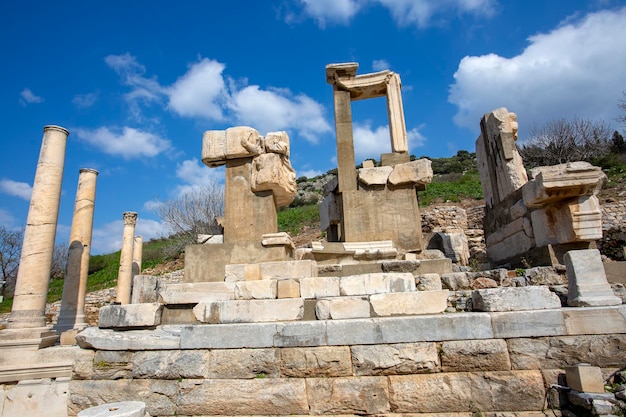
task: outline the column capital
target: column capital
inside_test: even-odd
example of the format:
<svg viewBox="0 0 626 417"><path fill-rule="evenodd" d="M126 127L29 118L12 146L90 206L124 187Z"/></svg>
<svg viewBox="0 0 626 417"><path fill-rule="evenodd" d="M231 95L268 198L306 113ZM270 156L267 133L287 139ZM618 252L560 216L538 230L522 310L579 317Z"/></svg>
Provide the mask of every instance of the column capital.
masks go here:
<svg viewBox="0 0 626 417"><path fill-rule="evenodd" d="M81 168L79 171L79 173L92 173L96 175L100 174L99 173L97 170L90 168Z"/></svg>
<svg viewBox="0 0 626 417"><path fill-rule="evenodd" d="M130 225L134 226L136 223L138 214L136 213L138 212L124 212L123 215L123 221L125 226Z"/></svg>

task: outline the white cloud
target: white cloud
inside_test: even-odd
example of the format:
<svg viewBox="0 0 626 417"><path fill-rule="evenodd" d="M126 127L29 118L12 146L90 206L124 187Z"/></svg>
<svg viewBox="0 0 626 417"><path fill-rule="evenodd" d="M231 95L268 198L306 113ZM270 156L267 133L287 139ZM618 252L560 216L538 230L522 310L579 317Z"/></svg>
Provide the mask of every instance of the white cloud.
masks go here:
<svg viewBox="0 0 626 417"><path fill-rule="evenodd" d="M369 123L361 124L355 122L353 131L355 154L355 163L359 164L366 159L371 158L379 160L382 153L391 153L391 141L388 126L380 126L373 129ZM409 152L413 153L413 149L424 145L426 138L418 131L422 126L407 131L407 137Z"/></svg>
<svg viewBox="0 0 626 417"><path fill-rule="evenodd" d="M92 243L92 254L103 254L115 252L120 250L122 245L123 229L123 222L122 219L107 223L100 227L93 230ZM143 219L139 216L135 229L135 235L142 236L145 242L151 239L167 236L171 233L166 226L157 221L149 219Z"/></svg>
<svg viewBox="0 0 626 417"><path fill-rule="evenodd" d="M541 125L550 120L577 116L592 119L613 120L617 113L617 103L624 88L624 69L626 65L626 7L620 10L592 13L577 21L570 20L548 33L535 35L529 38L529 45L521 54L511 58L507 58L492 54L480 56L468 56L462 59L454 76L455 82L450 88L448 100L459 108L453 119L457 125L478 130L480 117L485 113L502 106L518 114L521 134L531 125Z"/></svg>
<svg viewBox="0 0 626 417"><path fill-rule="evenodd" d="M297 172L297 177L301 177L303 176L308 178L312 178L323 175L325 173L322 171L312 169L308 169L301 172Z"/></svg>
<svg viewBox="0 0 626 417"><path fill-rule="evenodd" d="M92 145L105 153L112 155L120 156L125 159L141 158L146 157L153 157L171 148L171 142L151 133L128 127L124 127L121 131L114 132L107 127L101 127L95 130L81 129L74 129L78 138Z"/></svg>
<svg viewBox="0 0 626 417"><path fill-rule="evenodd" d="M163 202L158 200L149 200L144 203L142 208L146 211L153 212L155 211L163 205Z"/></svg>
<svg viewBox="0 0 626 417"><path fill-rule="evenodd" d="M91 107L96 101L98 97L98 93L88 93L86 94L78 94L73 97L72 102L79 109Z"/></svg>
<svg viewBox="0 0 626 417"><path fill-rule="evenodd" d="M318 135L332 131L330 126L323 116L324 110L322 105L305 95L293 96L288 90L280 89L263 90L258 86L252 84L233 94L232 105L233 109L237 115L239 122L253 126L263 134L273 131L294 129L311 143L318 143Z"/></svg>
<svg viewBox="0 0 626 417"><path fill-rule="evenodd" d="M494 6L495 0L375 0L389 9L396 23L401 26L408 26L414 24L421 28L427 27L436 16L443 14L448 14L455 11L457 15L470 14L474 14L483 18L492 16L494 13Z"/></svg>
<svg viewBox="0 0 626 417"><path fill-rule="evenodd" d="M20 98L19 102L24 106L28 104L38 103L42 103L44 100L43 98L34 94L29 88L24 88L20 93Z"/></svg>
<svg viewBox="0 0 626 417"><path fill-rule="evenodd" d="M421 28L429 26L433 20L441 15L457 14L456 15L472 14L483 18L492 16L495 11L494 5L497 0L361 0L300 0L304 7L304 13L314 19L322 29L327 23L348 24L351 18L367 6L378 3L389 10L396 23L400 26L406 26L414 24Z"/></svg>
<svg viewBox="0 0 626 417"><path fill-rule="evenodd" d="M366 124L354 123L353 132L355 156L355 163L358 164L369 158L380 160L380 154L391 152L391 142L388 127L386 126L380 126L372 130L370 123Z"/></svg>
<svg viewBox="0 0 626 417"><path fill-rule="evenodd" d="M326 26L326 23L334 23L347 24L352 17L358 12L361 6L360 2L355 0L300 0L304 7L305 13L311 16L318 24L322 28Z"/></svg>
<svg viewBox="0 0 626 417"><path fill-rule="evenodd" d="M122 55L110 55L105 58L105 63L118 73L123 83L131 88L130 92L125 94L125 98L130 108L132 116L137 120L142 120L143 117L141 111L140 104L147 104L160 102L165 94L165 90L158 82L156 77L148 78L144 77L146 70L144 66L137 61L137 58L127 53Z"/></svg>
<svg viewBox="0 0 626 417"><path fill-rule="evenodd" d="M143 77L145 69L132 55L110 55L106 59L107 64L119 74L125 84L131 87L131 92L125 95L136 118L141 119L140 105L158 101L167 96L168 101L167 108L180 116L220 121L226 120L250 125L264 134L269 131L284 130L291 134L295 131L311 143L317 143L319 135L330 132L331 128L324 116L324 106L304 94L293 95L288 89L274 88L263 89L256 85L247 85L247 80L237 83L223 75L225 65L214 60L204 58L190 66L188 71L169 87L160 86L155 78L148 79Z"/></svg>
<svg viewBox="0 0 626 417"><path fill-rule="evenodd" d="M223 120L222 110L220 103L224 102L226 95L225 83L222 75L225 65L213 60L205 58L199 62L191 66L188 72L181 77L168 89L169 101L168 107L181 116L194 117L203 117L212 120Z"/></svg>
<svg viewBox="0 0 626 417"><path fill-rule="evenodd" d="M390 65L387 60L381 59L379 60L374 60L372 63L372 69L375 71L381 71L385 70L390 69Z"/></svg>
<svg viewBox="0 0 626 417"><path fill-rule="evenodd" d="M192 159L184 161L177 166L176 171L176 176L183 181L183 184L178 185L175 189L175 193L177 197L200 188L214 184L223 182L224 178L224 168L211 168L199 162L197 158L192 158Z"/></svg>
<svg viewBox="0 0 626 417"><path fill-rule="evenodd" d="M31 199L32 190L32 186L27 183L14 181L7 179L2 179L0 182L0 192L19 197L27 201Z"/></svg>

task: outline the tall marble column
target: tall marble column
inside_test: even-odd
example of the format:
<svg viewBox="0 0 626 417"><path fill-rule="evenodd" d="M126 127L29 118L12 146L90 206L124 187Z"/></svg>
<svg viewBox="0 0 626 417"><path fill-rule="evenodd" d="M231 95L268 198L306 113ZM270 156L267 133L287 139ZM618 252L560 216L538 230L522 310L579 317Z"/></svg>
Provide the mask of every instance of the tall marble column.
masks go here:
<svg viewBox="0 0 626 417"><path fill-rule="evenodd" d="M64 128L57 126L45 126L42 144L34 181L30 205L25 229L19 269L17 277L9 328L18 329L45 327L45 311L59 210L66 145L69 132Z"/></svg>
<svg viewBox="0 0 626 417"><path fill-rule="evenodd" d="M116 301L120 304L129 304L131 297L132 274L133 262L134 231L137 219L137 212L124 212L123 217L124 227L122 245L120 257L120 265L118 275L117 294Z"/></svg>
<svg viewBox="0 0 626 417"><path fill-rule="evenodd" d="M97 171L92 169L84 168L80 171L71 230L67 264L63 289L62 302L56 329L60 332L71 329L82 329L86 326L84 309L92 234L96 187Z"/></svg>

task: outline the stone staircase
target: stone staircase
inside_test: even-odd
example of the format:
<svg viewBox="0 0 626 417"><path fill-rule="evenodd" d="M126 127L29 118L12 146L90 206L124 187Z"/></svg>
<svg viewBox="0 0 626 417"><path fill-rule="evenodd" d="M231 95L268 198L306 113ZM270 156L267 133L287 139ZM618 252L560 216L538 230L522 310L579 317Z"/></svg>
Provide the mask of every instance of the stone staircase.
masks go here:
<svg viewBox="0 0 626 417"><path fill-rule="evenodd" d="M216 324L349 319L434 314L446 311L449 290L442 290L441 279L424 279L429 285L417 287L421 277L435 270L451 270L451 262L446 259L430 259L426 260L394 260L344 265L340 264L330 264L318 265L315 261L307 260L226 265L224 282L171 283L163 285L151 294L138 287L134 290L149 294L141 303L136 304L104 306L100 311L99 328L150 328L158 325L177 324ZM155 283L144 278L139 285L156 287Z"/></svg>

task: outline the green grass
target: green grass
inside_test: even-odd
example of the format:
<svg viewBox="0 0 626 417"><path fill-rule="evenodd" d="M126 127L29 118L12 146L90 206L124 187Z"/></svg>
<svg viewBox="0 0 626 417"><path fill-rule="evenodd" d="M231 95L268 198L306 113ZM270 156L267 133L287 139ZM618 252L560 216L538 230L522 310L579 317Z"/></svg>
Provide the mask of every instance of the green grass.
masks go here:
<svg viewBox="0 0 626 417"><path fill-rule="evenodd" d="M481 200L483 196L479 175L476 171L471 171L463 174L448 176L439 176L434 178L432 183L426 186L426 190L418 193L420 206L427 206L433 204L445 202L458 202L464 199L472 199Z"/></svg>
<svg viewBox="0 0 626 417"><path fill-rule="evenodd" d="M317 224L319 221L319 206L316 204L308 205L284 209L278 212L278 228L280 232L288 232L292 237L298 234L303 230L304 226L311 226Z"/></svg>

